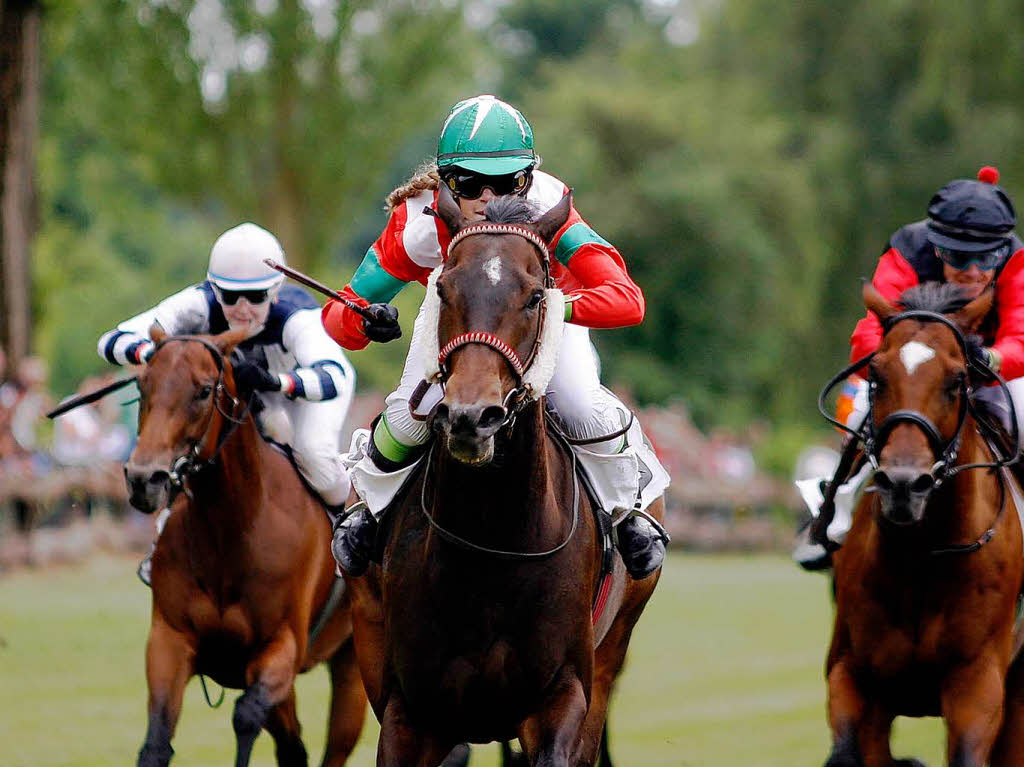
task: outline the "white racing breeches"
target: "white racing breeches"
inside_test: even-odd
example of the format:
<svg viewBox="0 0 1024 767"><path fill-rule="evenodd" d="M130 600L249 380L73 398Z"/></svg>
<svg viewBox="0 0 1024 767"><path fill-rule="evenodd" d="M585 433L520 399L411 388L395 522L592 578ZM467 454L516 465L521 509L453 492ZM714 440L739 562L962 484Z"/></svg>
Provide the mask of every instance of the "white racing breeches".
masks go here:
<svg viewBox="0 0 1024 767"><path fill-rule="evenodd" d="M546 393L548 407L555 413L570 438L587 440L621 431L630 421L630 411L618 398L599 383L599 359L589 339L589 329L577 325L565 324L558 360ZM628 434L576 448L579 460L591 478L607 511L634 507L641 470L637 462L641 461L651 474L641 508L660 495L668 485L668 475L643 437L638 424L634 423ZM424 444L430 436L428 423L413 417L408 400L423 378L424 333L437 331L424 328L422 307L414 324L410 346L399 387L386 399L384 418L390 437L407 448ZM355 485L374 514L381 512L383 500L374 501L365 497L361 481L375 471L368 458L360 461L361 456L350 455L349 460L355 474ZM421 415L429 412L443 396L440 385L433 385L416 409ZM387 482L378 470L370 481L374 483ZM391 491L378 495L382 499L391 495Z"/></svg>

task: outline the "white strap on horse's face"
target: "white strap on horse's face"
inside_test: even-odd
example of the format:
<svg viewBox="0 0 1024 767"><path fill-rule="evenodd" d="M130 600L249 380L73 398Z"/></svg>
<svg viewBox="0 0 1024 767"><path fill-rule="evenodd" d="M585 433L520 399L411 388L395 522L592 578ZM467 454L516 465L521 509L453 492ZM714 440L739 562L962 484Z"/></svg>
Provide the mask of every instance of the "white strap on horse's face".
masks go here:
<svg viewBox="0 0 1024 767"><path fill-rule="evenodd" d="M523 375L523 382L531 399L537 399L545 392L556 367L560 348L565 314L563 291L555 288L545 290L546 306L539 347L529 367ZM444 268L443 264L434 269L429 278L421 311L425 336L422 343L423 355L422 363L425 381L440 382L441 376L439 361L439 326L440 304L436 283Z"/></svg>

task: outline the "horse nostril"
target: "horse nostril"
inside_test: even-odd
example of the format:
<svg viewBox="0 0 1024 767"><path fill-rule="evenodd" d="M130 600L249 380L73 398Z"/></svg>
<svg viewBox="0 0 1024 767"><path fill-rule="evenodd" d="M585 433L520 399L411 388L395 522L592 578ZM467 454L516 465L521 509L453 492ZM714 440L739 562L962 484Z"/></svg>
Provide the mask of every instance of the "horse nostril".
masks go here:
<svg viewBox="0 0 1024 767"><path fill-rule="evenodd" d="M499 428L505 419L507 412L504 407L496 405L491 405L483 409L478 422L478 427L483 430L490 430Z"/></svg>
<svg viewBox="0 0 1024 767"><path fill-rule="evenodd" d="M925 493L930 491L934 485L934 479L931 474L922 474L911 483L910 486L911 491L915 493Z"/></svg>
<svg viewBox="0 0 1024 767"><path fill-rule="evenodd" d="M441 403L436 407L433 418L434 428L445 428L449 424L450 414L448 405Z"/></svg>
<svg viewBox="0 0 1024 767"><path fill-rule="evenodd" d="M874 484L881 490L888 492L893 490L894 484L892 480L886 472L882 470L877 470L874 475Z"/></svg>

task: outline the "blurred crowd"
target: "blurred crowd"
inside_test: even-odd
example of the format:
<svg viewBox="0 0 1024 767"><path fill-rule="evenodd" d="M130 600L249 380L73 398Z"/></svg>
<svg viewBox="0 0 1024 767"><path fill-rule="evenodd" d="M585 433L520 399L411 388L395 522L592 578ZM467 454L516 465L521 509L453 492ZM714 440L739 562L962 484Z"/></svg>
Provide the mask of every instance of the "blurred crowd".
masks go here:
<svg viewBox="0 0 1024 767"><path fill-rule="evenodd" d="M12 521L15 529L25 532L37 525L62 519L76 510L90 516L97 502L123 508L123 483L121 465L130 451L134 433L133 416L114 396L74 409L52 422L44 416L56 401L47 388L48 369L45 361L37 357L26 357L10 368L0 350L0 531ZM110 382L117 374L91 377L80 382L79 393L92 391Z"/></svg>

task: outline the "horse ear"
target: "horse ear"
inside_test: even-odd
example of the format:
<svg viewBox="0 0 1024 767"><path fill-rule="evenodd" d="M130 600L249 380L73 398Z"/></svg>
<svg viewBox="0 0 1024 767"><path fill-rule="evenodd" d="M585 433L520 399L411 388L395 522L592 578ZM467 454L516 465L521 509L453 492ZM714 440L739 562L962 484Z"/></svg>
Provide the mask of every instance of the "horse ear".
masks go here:
<svg viewBox="0 0 1024 767"><path fill-rule="evenodd" d="M550 242L558 231L564 226L570 214L572 206L573 189L569 190L555 206L550 209L535 222L534 229L546 242Z"/></svg>
<svg viewBox="0 0 1024 767"><path fill-rule="evenodd" d="M238 329L225 331L211 338L212 343L227 357L237 344L245 340L248 334L248 329L242 328Z"/></svg>
<svg viewBox="0 0 1024 767"><path fill-rule="evenodd" d="M167 336L166 332L158 322L154 322L149 329L148 333L150 338L154 343L159 344L165 340Z"/></svg>
<svg viewBox="0 0 1024 767"><path fill-rule="evenodd" d="M991 285L976 298L961 309L952 316L957 325L967 334L974 334L993 308L995 295Z"/></svg>
<svg viewBox="0 0 1024 767"><path fill-rule="evenodd" d="M442 182L438 188L437 211L429 207L424 207L424 212L441 219L448 229L449 235L453 236L469 223L448 187Z"/></svg>
<svg viewBox="0 0 1024 767"><path fill-rule="evenodd" d="M881 295L870 280L864 280L862 291L863 302L868 311L876 315L879 320L884 323L890 317L898 313L898 309Z"/></svg>

